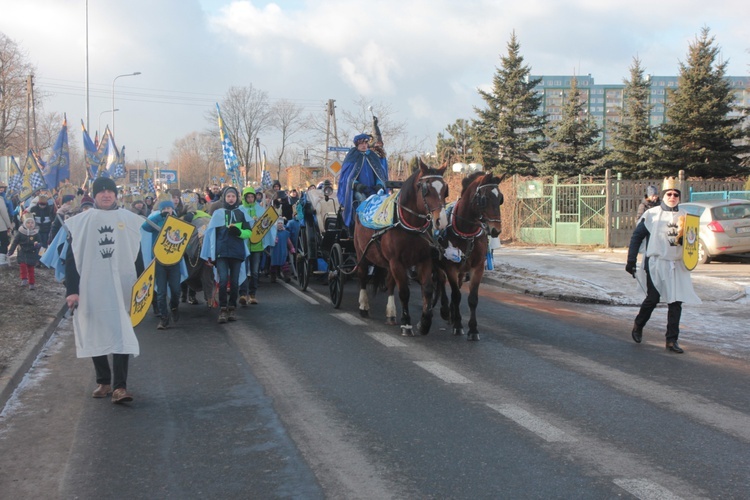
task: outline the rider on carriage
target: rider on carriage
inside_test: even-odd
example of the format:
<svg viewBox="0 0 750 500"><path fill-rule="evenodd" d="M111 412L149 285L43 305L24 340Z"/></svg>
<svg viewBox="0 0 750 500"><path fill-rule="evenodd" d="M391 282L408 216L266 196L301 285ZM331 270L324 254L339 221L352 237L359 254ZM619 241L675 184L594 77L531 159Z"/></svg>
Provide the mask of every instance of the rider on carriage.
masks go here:
<svg viewBox="0 0 750 500"><path fill-rule="evenodd" d="M375 136L375 147L371 149L369 144L373 137L368 134L357 134L353 140L354 146L348 152L343 162L339 179L338 199L343 209L343 220L345 227L353 228L353 203L358 204L369 196L376 193L380 189L385 189L388 178L388 165L382 145L382 138L377 123L377 118L373 117L373 121Z"/></svg>

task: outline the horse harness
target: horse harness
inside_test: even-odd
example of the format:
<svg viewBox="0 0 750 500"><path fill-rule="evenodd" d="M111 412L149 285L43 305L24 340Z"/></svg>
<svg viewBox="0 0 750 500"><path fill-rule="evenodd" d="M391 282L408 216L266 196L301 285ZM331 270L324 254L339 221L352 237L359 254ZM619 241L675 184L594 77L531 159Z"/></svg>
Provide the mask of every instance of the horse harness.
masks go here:
<svg viewBox="0 0 750 500"><path fill-rule="evenodd" d="M478 229L471 233L465 233L459 230L456 224L456 220L460 219L473 225L474 221L462 217L457 214L455 208L451 214L451 223L447 230L460 239L467 242L467 246L466 250L461 257L462 262L467 261L473 250L475 240L487 231L485 231L486 222L499 222L499 220L485 217L483 210L488 206L487 195L479 192L485 188L499 188L499 184L485 184L478 187L469 202L470 206L476 203L480 213Z"/></svg>

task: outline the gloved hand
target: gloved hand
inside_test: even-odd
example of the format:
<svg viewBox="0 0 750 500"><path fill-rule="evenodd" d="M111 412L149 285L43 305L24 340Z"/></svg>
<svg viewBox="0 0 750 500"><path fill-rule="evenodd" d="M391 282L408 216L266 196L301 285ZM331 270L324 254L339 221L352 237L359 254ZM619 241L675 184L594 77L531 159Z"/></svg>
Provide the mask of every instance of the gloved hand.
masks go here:
<svg viewBox="0 0 750 500"><path fill-rule="evenodd" d="M229 235L239 238L241 234L241 230L235 225L230 225L228 229Z"/></svg>
<svg viewBox="0 0 750 500"><path fill-rule="evenodd" d="M628 262L625 268L626 272L630 274L635 278L636 270L636 263L634 262Z"/></svg>
<svg viewBox="0 0 750 500"><path fill-rule="evenodd" d="M365 184L359 183L355 183L354 185L354 189L355 191L360 193L364 193L367 191L367 187Z"/></svg>

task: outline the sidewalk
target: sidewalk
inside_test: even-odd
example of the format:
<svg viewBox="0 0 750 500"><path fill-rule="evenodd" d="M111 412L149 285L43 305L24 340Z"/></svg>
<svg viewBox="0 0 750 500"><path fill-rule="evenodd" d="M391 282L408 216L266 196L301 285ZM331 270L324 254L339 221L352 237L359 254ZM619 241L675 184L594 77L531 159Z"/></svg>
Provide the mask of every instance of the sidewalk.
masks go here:
<svg viewBox="0 0 750 500"><path fill-rule="evenodd" d="M618 305L640 305L645 295L633 278L625 272L626 249L604 249L584 250L576 248L553 246L504 246L494 251L494 270L485 272L485 278L493 284L521 292L557 300ZM707 276L708 269L699 265L693 272L693 283L697 294L705 302L735 302L747 296L746 287L726 279ZM750 281L750 264L747 268L747 281Z"/></svg>

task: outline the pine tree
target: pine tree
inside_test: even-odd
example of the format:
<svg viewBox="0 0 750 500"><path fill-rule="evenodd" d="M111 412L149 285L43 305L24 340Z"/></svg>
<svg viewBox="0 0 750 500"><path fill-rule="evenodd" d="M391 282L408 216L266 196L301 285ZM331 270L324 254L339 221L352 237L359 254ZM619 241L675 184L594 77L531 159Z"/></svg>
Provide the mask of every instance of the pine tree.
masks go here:
<svg viewBox="0 0 750 500"><path fill-rule="evenodd" d="M690 44L686 63L680 63L680 73L677 89L668 96L667 109L667 122L661 126L662 166L672 175L682 168L691 177L723 177L747 174L750 168L741 165L741 155L750 152L750 146L739 144L740 140L748 137L748 132L741 127L743 116L731 116L729 112L734 111L732 103L734 96L729 80L724 79L728 61L715 63L720 50L715 44L715 37L709 35L709 28L703 28L700 37Z"/></svg>
<svg viewBox="0 0 750 500"><path fill-rule="evenodd" d="M436 149L437 154L441 164L452 164L458 162L472 162L476 160L473 153L474 137L474 132L469 122L464 119L458 119L455 123L446 127L447 136L442 133L438 134Z"/></svg>
<svg viewBox="0 0 750 500"><path fill-rule="evenodd" d="M626 178L650 177L661 172L654 172L653 160L655 135L649 121L650 109L649 98L650 88L649 83L644 77L644 71L641 66L641 62L636 56L630 68L630 80L625 80L624 97L624 105L621 122L614 124L612 142L613 150L609 156L611 160L610 167L618 170Z"/></svg>
<svg viewBox="0 0 750 500"><path fill-rule="evenodd" d="M577 80L575 76L571 81L571 86L567 94L567 98L563 105L561 120L550 124L547 129L547 136L548 146L540 152L541 162L538 169L541 175L552 175L557 174L564 177L595 173L595 162L605 155L601 148L599 139L600 131L586 111L585 107L586 103L581 98L581 93L577 86Z"/></svg>
<svg viewBox="0 0 750 500"><path fill-rule="evenodd" d="M493 78L493 87L491 91L478 91L487 106L483 109L475 108L477 116L474 122L478 149L477 155L487 171L504 172L511 174L534 175L536 172L535 157L543 145L545 117L538 113L542 102L542 96L534 91L540 79L530 80L530 67L525 65L515 33L513 32L507 45L508 53L501 58L502 67L498 68Z"/></svg>

